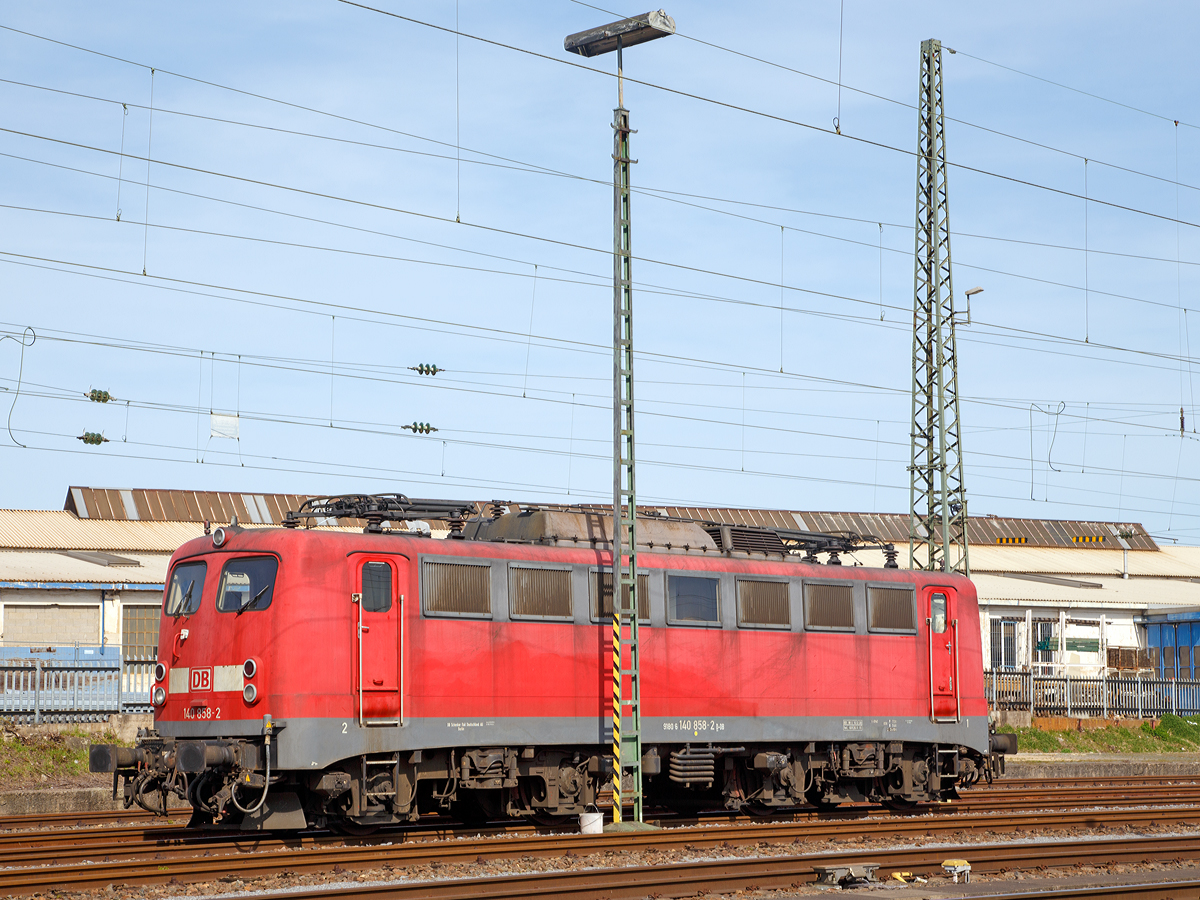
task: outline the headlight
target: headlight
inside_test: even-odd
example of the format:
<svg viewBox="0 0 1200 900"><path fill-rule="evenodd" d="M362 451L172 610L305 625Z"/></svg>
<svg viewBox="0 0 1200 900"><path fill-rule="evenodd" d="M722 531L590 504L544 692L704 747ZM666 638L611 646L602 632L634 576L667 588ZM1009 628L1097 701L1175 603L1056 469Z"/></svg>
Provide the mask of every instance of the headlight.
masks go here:
<svg viewBox="0 0 1200 900"><path fill-rule="evenodd" d="M243 698L247 704L254 704L257 699L257 688L252 684L246 684L243 690Z"/></svg>
<svg viewBox="0 0 1200 900"><path fill-rule="evenodd" d="M161 685L154 688L152 695L152 701L155 706L161 706L165 703L166 695L165 689Z"/></svg>
<svg viewBox="0 0 1200 900"><path fill-rule="evenodd" d="M252 658L248 658L243 665L243 675L244 679L250 679L254 677L257 671L257 662Z"/></svg>
<svg viewBox="0 0 1200 900"><path fill-rule="evenodd" d="M157 662L154 668L154 679L157 683L163 681L167 675L167 667L161 662Z"/></svg>
<svg viewBox="0 0 1200 900"><path fill-rule="evenodd" d="M222 526L213 531L212 540L214 548L219 548L226 543L228 536L227 532Z"/></svg>

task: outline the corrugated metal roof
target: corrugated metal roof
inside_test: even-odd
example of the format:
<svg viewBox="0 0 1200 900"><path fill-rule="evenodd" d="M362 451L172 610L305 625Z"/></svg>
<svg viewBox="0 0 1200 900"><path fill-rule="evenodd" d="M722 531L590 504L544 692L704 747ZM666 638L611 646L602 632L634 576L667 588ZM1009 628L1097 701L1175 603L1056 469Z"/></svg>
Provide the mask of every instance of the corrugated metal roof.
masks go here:
<svg viewBox="0 0 1200 900"><path fill-rule="evenodd" d="M0 551L0 582L71 583L113 583L162 585L172 551L158 553L128 553L129 557L139 562L140 566L102 566L55 552L10 551Z"/></svg>
<svg viewBox="0 0 1200 900"><path fill-rule="evenodd" d="M973 575L972 580L975 584L980 604L985 605L994 602L1007 604L1027 603L1042 603L1063 606L1095 608L1101 610L1106 607L1125 607L1141 609L1184 607L1193 608L1200 607L1200 585L1187 581L1150 578L1133 578L1127 579L1108 577L1089 579L1100 583L1103 588L1076 588L987 574Z"/></svg>
<svg viewBox="0 0 1200 900"><path fill-rule="evenodd" d="M0 549L58 550L63 549L115 551L172 552L185 542L203 534L203 525L198 522L162 522L80 519L68 511L26 510L0 510Z"/></svg>
<svg viewBox="0 0 1200 900"><path fill-rule="evenodd" d="M1082 550L1121 549L1122 539L1131 549L1152 551L1159 548L1140 524L1069 520L1041 520L985 516L969 518L969 535L973 555L975 547L1000 546L1054 547ZM908 515L893 513L861 513L694 507L644 507L645 512L655 511L668 516L732 524L805 530L816 532L852 532L900 545L908 542ZM611 505L598 504L587 507L601 511L611 509Z"/></svg>
<svg viewBox="0 0 1200 900"><path fill-rule="evenodd" d="M235 515L241 524L280 524L289 510L296 510L308 498L303 495L279 494L247 494L230 492L132 489L107 489L71 486L68 490L64 510L73 513L80 518L114 521L199 522L207 520L215 524L229 523Z"/></svg>

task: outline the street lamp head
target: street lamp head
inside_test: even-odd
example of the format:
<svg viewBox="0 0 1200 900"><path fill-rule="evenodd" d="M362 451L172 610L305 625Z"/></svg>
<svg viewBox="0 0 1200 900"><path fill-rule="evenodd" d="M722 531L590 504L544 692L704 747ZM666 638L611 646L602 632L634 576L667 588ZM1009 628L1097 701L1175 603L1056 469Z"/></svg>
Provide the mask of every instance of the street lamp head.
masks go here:
<svg viewBox="0 0 1200 900"><path fill-rule="evenodd" d="M585 57L597 56L617 49L619 45L624 48L670 35L675 33L675 21L662 10L658 10L571 35L564 39L564 49Z"/></svg>
<svg viewBox="0 0 1200 900"><path fill-rule="evenodd" d="M984 291L984 287L975 287L965 291L965 295L968 297L975 295Z"/></svg>

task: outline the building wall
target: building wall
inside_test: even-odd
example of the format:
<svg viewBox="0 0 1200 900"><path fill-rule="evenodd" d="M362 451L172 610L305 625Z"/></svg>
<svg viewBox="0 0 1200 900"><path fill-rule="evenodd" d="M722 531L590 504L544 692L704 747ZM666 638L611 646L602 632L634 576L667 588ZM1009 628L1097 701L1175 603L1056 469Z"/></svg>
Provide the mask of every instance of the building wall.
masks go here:
<svg viewBox="0 0 1200 900"><path fill-rule="evenodd" d="M45 646L76 643L93 644L100 642L100 604L67 604L53 603L31 604L16 604L5 602L3 639L6 644L23 643Z"/></svg>

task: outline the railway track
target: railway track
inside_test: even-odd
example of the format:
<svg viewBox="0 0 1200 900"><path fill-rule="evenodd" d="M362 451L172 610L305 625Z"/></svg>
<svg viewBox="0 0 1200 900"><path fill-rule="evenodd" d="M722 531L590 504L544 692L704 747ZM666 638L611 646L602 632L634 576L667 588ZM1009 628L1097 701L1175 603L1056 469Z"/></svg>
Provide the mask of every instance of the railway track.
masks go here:
<svg viewBox="0 0 1200 900"><path fill-rule="evenodd" d="M513 833L494 832L469 839L435 828L418 835L402 832L349 842L340 836L318 833L287 836L259 835L197 834L178 829L105 829L89 841L87 833L25 833L26 846L11 843L0 848L0 893L31 893L70 883L75 888L102 887L110 883L147 884L165 881L208 881L227 875L234 857L237 871L246 878L267 877L284 870L300 874L323 873L336 867L355 871L385 867L478 862L484 860L561 856L567 850L579 856L613 850L699 851L706 849L857 839L907 839L968 832L1009 833L1029 830L1167 825L1200 822L1200 806L1147 809L1125 809L1014 815L962 814L864 818L666 828L648 833L598 835Z"/></svg>
<svg viewBox="0 0 1200 900"><path fill-rule="evenodd" d="M1179 798L1200 797L1200 779L1153 776L1132 776L1118 779L1007 779L989 787L982 785L965 790L953 807L976 809L1026 809L1031 805L1030 794L1037 791L1039 805L1069 805L1083 802L1106 803L1159 800L1167 793L1177 790ZM186 823L191 810L183 808L176 810L166 820L137 808L126 810L109 810L0 816L0 832L26 829L52 827L64 828L93 826L111 822ZM878 807L848 806L842 810L868 809L878 812ZM801 816L814 814L802 811L792 815ZM1136 794L1135 789L1147 792Z"/></svg>
<svg viewBox="0 0 1200 900"><path fill-rule="evenodd" d="M877 863L883 873L900 870L927 875L940 873L941 862L949 855L968 855L975 874L990 874L1008 870L1068 869L1085 865L1101 867L1122 863L1187 859L1200 852L1200 836L1180 836L969 845L966 849L942 846L765 857L751 857L610 868L592 868L462 879L425 879L363 884L341 882L316 888L258 893L259 900L318 900L335 897L356 900L417 897L439 900L484 900L549 896L588 900L604 898L681 897L703 892L792 888L815 882L818 868L870 861ZM1036 896L1187 897L1200 888L1200 879L1185 877L1176 882L1072 889L1071 882L1035 893L1006 892L1000 895L1029 899ZM560 853L582 845L577 835L561 839ZM275 862L278 867L296 871L291 860Z"/></svg>

